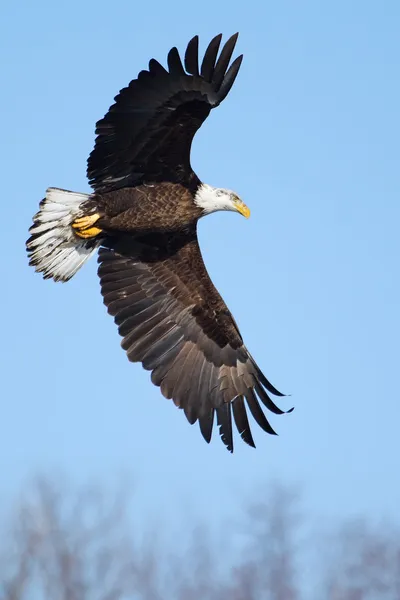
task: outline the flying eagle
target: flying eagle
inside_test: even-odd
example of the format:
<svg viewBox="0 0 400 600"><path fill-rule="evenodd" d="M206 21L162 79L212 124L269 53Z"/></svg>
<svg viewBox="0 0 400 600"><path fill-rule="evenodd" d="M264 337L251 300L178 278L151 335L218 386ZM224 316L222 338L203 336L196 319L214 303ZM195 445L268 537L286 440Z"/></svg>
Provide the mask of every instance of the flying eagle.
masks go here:
<svg viewBox="0 0 400 600"><path fill-rule="evenodd" d="M204 439L210 443L215 412L221 438L229 451L233 451L232 416L242 439L251 446L255 446L249 425L246 404L257 423L266 433L275 434L260 406L260 401L274 414L283 414L269 396L283 396L265 377L245 346L237 324L211 280L202 259L197 236L197 224L200 218L215 211L228 210L249 217L250 211L235 192L203 183L191 168L190 153L193 137L211 111L223 101L233 85L241 64L241 55L230 64L237 37L236 33L225 44L219 54L221 34L212 39L199 66L197 35L188 43L183 64L175 47L168 53L168 71L156 59L120 92L104 118L97 122L95 146L88 159L87 175L94 193L88 195L49 187L33 220L27 247L31 265L46 278L64 282L70 279L98 249L99 275L104 303L117 324L123 347L130 361L141 362L163 394L183 410L190 424L198 421Z"/></svg>

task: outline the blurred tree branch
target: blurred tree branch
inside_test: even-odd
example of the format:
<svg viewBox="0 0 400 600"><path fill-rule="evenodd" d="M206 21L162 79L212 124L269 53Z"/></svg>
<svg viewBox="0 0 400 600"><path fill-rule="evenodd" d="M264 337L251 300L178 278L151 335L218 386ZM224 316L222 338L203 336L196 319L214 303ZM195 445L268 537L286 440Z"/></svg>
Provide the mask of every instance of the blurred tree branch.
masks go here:
<svg viewBox="0 0 400 600"><path fill-rule="evenodd" d="M194 526L190 540L170 540L169 551L164 551L159 540L159 527L146 532L145 543L138 543L129 519L129 494L126 487L109 496L101 486L85 486L76 492L67 487L45 479L37 479L18 504L0 542L0 600L284 600L305 600L299 567L306 549L299 541L298 529L303 522L299 513L299 495L292 489L275 485L264 498L260 492L255 500L248 502L244 515L231 528L223 524L223 547L219 549L207 523ZM352 520L324 542L332 551L329 558L323 558L318 574L310 570L309 577L315 577L315 589L322 586L317 600L400 600L400 536L397 528L374 527L366 522ZM234 539L241 534L241 541L235 558Z"/></svg>
<svg viewBox="0 0 400 600"><path fill-rule="evenodd" d="M11 573L2 578L2 600L24 600L34 595L46 600L120 600L132 592L140 575L138 567L140 561L134 560L135 552L126 513L127 498L125 489L110 500L101 489L87 486L74 497L61 491L54 483L39 478L26 495L14 517L14 525L10 533L13 550L12 555L2 561L3 571Z"/></svg>
<svg viewBox="0 0 400 600"><path fill-rule="evenodd" d="M326 567L327 573L326 577L327 587L330 591L329 600L400 600L400 589L399 585L400 577L400 531L396 528L390 528L384 525L374 526L363 520L356 520L346 524L333 536L332 543L334 550L333 557L330 565Z"/></svg>

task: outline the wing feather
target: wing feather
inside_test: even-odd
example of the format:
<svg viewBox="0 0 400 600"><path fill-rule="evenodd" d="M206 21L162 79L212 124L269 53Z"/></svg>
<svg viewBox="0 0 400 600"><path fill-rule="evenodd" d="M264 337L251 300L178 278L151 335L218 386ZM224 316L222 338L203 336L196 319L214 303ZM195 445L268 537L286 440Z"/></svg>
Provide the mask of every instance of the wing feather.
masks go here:
<svg viewBox="0 0 400 600"><path fill-rule="evenodd" d="M150 74L154 77L162 77L167 78L168 76L168 72L157 60L153 59L152 58L149 62L149 70Z"/></svg>
<svg viewBox="0 0 400 600"><path fill-rule="evenodd" d="M262 411L256 396L253 389L249 388L246 393L246 399L251 412L254 418L260 427L266 432L272 435L277 435L269 423L267 419Z"/></svg>
<svg viewBox="0 0 400 600"><path fill-rule="evenodd" d="M243 55L239 55L233 62L229 68L227 72L219 89L219 96L221 102L227 96L232 87L234 83L240 68L243 59Z"/></svg>
<svg viewBox="0 0 400 600"><path fill-rule="evenodd" d="M241 437L249 446L255 447L255 445L251 432L247 416L245 404L242 396L238 396L233 400L232 405L232 410L236 426Z"/></svg>
<svg viewBox="0 0 400 600"><path fill-rule="evenodd" d="M186 391L185 414L190 423L195 423L199 416L201 405L198 400L197 391L194 382L198 381L202 370L202 366L205 362L203 354L198 350L197 346L194 346L194 352L192 353L191 362L187 367L187 379L188 383Z"/></svg>
<svg viewBox="0 0 400 600"><path fill-rule="evenodd" d="M233 435L232 426L231 411L231 407L229 403L224 403L216 409L217 423L222 441L230 452L233 452Z"/></svg>
<svg viewBox="0 0 400 600"><path fill-rule="evenodd" d="M174 47L169 51L167 59L169 71L170 74L178 77L182 75L185 75L185 71L182 64L177 48Z"/></svg>
<svg viewBox="0 0 400 600"><path fill-rule="evenodd" d="M212 39L204 55L199 73L198 36L191 39L184 55L184 67L176 46L170 50L167 57L168 71L155 59L149 60L149 69L140 71L137 78L119 92L105 116L97 122L95 146L88 159L87 175L93 188L101 193L148 182L169 181L190 186L196 185L200 182L190 166L190 153L193 137L212 109L220 104L231 88L238 72L241 60L237 59L229 66L237 38L237 34L228 39L217 59L222 37L221 33Z"/></svg>
<svg viewBox="0 0 400 600"><path fill-rule="evenodd" d="M154 352L153 349L145 354L142 363L144 368L151 371L151 380L153 384L159 386L174 363L176 358L178 357L185 342L183 338L175 342L177 343L162 353L158 351Z"/></svg>
<svg viewBox="0 0 400 600"><path fill-rule="evenodd" d="M185 67L188 73L195 76L199 76L198 54L199 46L199 40L198 36L194 36L190 41L187 47L185 54Z"/></svg>
<svg viewBox="0 0 400 600"><path fill-rule="evenodd" d="M199 417L199 425L201 433L206 442L210 443L211 439L214 420L214 416L215 412L213 408L209 406L206 412L201 413Z"/></svg>
<svg viewBox="0 0 400 600"><path fill-rule="evenodd" d="M224 46L218 59L213 73L213 81L217 89L219 90L224 78L231 59L238 36L238 32L230 37Z"/></svg>
<svg viewBox="0 0 400 600"><path fill-rule="evenodd" d="M228 449L233 452L232 415L241 438L250 446L255 446L246 410L247 405L255 421L265 432L276 435L260 406L260 401L270 411L278 415L284 413L272 400L269 394L283 396L264 376L244 345L237 325L211 281L202 260L195 233L186 233L187 239L179 243L169 238L159 254L164 260L156 262L157 252L148 241L148 261L146 257L146 240L141 245L140 256L134 243L116 249L102 248L99 253L99 275L104 301L119 327L123 347L130 361L142 362L144 368L151 371L151 381L160 388L163 395L183 410L190 423L199 422L200 431L208 443L211 439L215 413L221 438ZM168 247L180 248L168 257Z"/></svg>
<svg viewBox="0 0 400 600"><path fill-rule="evenodd" d="M222 37L222 34L217 34L210 42L207 48L202 62L201 69L201 75L205 81L210 82L212 81L215 65L216 60Z"/></svg>

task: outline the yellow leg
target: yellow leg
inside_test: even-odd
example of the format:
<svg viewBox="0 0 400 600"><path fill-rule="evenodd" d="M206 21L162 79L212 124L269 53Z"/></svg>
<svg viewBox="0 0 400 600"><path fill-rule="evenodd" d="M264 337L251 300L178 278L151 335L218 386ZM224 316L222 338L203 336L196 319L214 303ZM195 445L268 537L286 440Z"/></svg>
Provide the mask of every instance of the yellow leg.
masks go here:
<svg viewBox="0 0 400 600"><path fill-rule="evenodd" d="M91 238L96 236L103 231L98 228L93 226L101 217L101 215L97 213L91 215L85 216L78 218L72 223L72 227L75 229L75 234L84 239Z"/></svg>

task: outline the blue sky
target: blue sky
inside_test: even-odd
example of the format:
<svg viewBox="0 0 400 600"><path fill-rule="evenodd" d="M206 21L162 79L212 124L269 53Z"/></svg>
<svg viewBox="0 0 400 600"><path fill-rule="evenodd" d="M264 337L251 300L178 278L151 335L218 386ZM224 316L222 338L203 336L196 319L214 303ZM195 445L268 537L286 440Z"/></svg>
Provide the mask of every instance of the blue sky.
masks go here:
<svg viewBox="0 0 400 600"><path fill-rule="evenodd" d="M399 344L400 100L399 63L400 4L395 1L297 1L228 3L154 2L146 5L118 0L57 3L41 1L10 3L2 8L1 162L2 166L2 416L0 422L0 492L10 496L36 470L62 470L78 481L94 477L110 482L121 472L133 476L141 509L184 524L191 510L217 521L235 514L243 496L257 494L261 485L275 479L303 484L312 512L329 516L395 514L400 503L399 464L400 449ZM224 448L216 434L208 447L197 429L150 384L148 373L126 360L115 325L102 304L94 259L67 285L44 281L28 267L24 244L33 215L48 185L87 192L86 159L93 146L95 121L103 116L116 94L154 57L164 62L171 45L181 49L198 32L202 50L214 34L240 31L237 52L244 53L244 62L232 92L196 135L192 163L203 181L237 190L253 211L249 222L227 212L209 216L200 225L200 242L210 274L236 318L249 349L273 384L293 396L280 404L285 408L296 407L292 414L270 419L280 435L274 439L253 426L257 450L246 447L237 437L233 457Z"/></svg>

